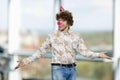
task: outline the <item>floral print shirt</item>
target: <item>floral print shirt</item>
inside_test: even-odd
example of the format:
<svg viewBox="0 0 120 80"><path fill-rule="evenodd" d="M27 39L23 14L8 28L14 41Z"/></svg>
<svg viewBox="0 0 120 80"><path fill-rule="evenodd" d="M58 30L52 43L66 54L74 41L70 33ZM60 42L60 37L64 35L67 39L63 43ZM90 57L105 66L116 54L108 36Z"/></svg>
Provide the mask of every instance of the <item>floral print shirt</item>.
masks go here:
<svg viewBox="0 0 120 80"><path fill-rule="evenodd" d="M36 59L40 58L40 57L48 51L51 50L52 54L52 63L57 63L66 64L75 63L76 61L76 52L78 52L82 55L86 57L90 57L94 58L95 57L99 57L99 53L95 53L91 51L85 46L83 38L78 34L80 33L76 33L71 31L66 32L62 32L58 30L54 32L48 35L48 36L44 42L38 50L31 56L27 58L23 59L24 63L26 64L30 63Z"/></svg>

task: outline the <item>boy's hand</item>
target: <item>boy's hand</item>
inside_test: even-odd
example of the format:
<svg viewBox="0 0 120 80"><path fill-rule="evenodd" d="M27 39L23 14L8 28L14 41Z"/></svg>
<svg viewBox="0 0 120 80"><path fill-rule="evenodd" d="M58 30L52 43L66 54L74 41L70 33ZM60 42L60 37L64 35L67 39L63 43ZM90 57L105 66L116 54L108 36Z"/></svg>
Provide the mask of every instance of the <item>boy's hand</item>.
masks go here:
<svg viewBox="0 0 120 80"><path fill-rule="evenodd" d="M18 64L15 68L16 69L26 66L25 65L23 61L18 61L17 60Z"/></svg>
<svg viewBox="0 0 120 80"><path fill-rule="evenodd" d="M101 52L99 55L100 58L106 58L112 60L112 57L111 57L105 54L108 54L105 52Z"/></svg>

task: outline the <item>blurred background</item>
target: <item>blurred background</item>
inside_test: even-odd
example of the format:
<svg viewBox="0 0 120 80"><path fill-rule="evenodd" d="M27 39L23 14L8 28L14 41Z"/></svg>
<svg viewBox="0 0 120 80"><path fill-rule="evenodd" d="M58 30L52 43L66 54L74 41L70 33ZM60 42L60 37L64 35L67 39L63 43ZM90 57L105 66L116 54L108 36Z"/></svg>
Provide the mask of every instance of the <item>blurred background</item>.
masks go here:
<svg viewBox="0 0 120 80"><path fill-rule="evenodd" d="M113 22L114 14L114 0L0 0L0 80L51 80L51 52L46 53L45 56L28 65L21 69L14 71L13 67L15 67L17 59L22 59L29 56L34 53L35 50L38 49L45 39L49 33L50 33L56 30L57 28L55 19L55 15L58 11L59 6L62 5L67 10L71 11L73 15L74 19L74 24L71 28L72 31L79 32L82 36L84 38L85 42L89 49L95 52L108 52L108 56L113 56L113 37L114 29L113 31L114 20ZM104 59L90 59L79 55L79 53L76 55L77 59L77 79L75 80L113 80L113 71L112 67L113 63L111 62L107 62L106 63Z"/></svg>

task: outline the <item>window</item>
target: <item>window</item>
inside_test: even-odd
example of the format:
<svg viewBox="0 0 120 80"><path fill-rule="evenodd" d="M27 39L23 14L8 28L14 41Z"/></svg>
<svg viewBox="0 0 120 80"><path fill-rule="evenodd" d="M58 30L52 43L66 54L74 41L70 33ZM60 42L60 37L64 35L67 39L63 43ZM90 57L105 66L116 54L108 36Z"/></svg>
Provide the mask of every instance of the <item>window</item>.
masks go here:
<svg viewBox="0 0 120 80"><path fill-rule="evenodd" d="M22 43L21 45L22 49L29 50L35 49L39 47L45 38L47 34L51 32L51 30L52 32L54 28L53 27L53 1L41 0L21 0L21 4L22 18L22 26L21 31Z"/></svg>
<svg viewBox="0 0 120 80"><path fill-rule="evenodd" d="M54 15L53 8L54 10L53 5L53 0L48 0L50 1L46 0L21 0L21 12L22 14L21 19L22 23L21 32L21 49L24 50L29 51L33 50L31 51L38 49L45 39L49 33L51 33L54 29L53 17ZM37 77L41 79L41 78L43 79L47 79L47 80L51 78L50 67L50 62L51 60L47 58L48 59L44 58L41 58L40 60L33 62L30 66L32 67L27 67L23 69L22 73L22 77L25 79L26 78L35 78ZM27 73L27 75L24 74ZM29 52L28 54L30 54ZM25 55L27 55L26 53ZM43 68L44 66L44 70ZM41 64L38 64L39 63Z"/></svg>
<svg viewBox="0 0 120 80"><path fill-rule="evenodd" d="M74 25L70 28L73 30L80 33L84 39L86 44L92 51L97 52L102 52L106 51L110 54L107 55L112 56L113 54L113 0L74 0L76 1L70 0L62 0L63 6L66 9L72 12L73 13L74 21ZM78 64L77 69L77 78L78 80L82 79L82 80L86 79L105 80L112 80L112 63L96 62L82 61L78 61L77 64Z"/></svg>
<svg viewBox="0 0 120 80"><path fill-rule="evenodd" d="M0 47L5 48L7 48L8 40L8 33L7 35L8 30L7 32L8 26L8 0L0 0Z"/></svg>

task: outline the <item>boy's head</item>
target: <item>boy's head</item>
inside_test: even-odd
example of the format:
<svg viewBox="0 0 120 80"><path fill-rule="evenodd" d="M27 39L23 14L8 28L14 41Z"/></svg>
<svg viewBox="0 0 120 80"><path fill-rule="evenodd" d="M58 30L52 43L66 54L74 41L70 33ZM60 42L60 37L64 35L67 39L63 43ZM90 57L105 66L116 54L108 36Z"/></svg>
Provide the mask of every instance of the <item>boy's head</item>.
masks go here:
<svg viewBox="0 0 120 80"><path fill-rule="evenodd" d="M61 19L68 22L66 23L70 26L72 26L74 21L73 22L73 18L72 13L66 10L65 11L57 13L56 16L56 18L57 22L60 18Z"/></svg>

